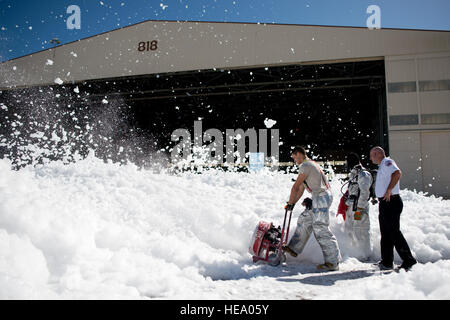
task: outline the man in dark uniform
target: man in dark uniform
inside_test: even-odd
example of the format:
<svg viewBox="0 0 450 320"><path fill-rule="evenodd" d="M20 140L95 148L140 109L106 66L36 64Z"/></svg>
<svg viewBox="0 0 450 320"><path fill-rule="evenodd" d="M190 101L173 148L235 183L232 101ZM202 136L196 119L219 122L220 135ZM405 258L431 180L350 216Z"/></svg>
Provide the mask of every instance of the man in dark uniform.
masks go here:
<svg viewBox="0 0 450 320"><path fill-rule="evenodd" d="M381 269L393 269L394 254L393 249L395 248L403 262L400 267L408 271L413 265L417 263L416 259L412 255L410 249L400 230L400 217L403 207L403 203L399 193L400 192L399 181L402 174L400 170L393 159L386 157L384 150L380 147L373 147L370 152L370 158L373 163L379 165L378 171L375 184L375 193L379 200L379 221L381 236L381 262L378 264Z"/></svg>

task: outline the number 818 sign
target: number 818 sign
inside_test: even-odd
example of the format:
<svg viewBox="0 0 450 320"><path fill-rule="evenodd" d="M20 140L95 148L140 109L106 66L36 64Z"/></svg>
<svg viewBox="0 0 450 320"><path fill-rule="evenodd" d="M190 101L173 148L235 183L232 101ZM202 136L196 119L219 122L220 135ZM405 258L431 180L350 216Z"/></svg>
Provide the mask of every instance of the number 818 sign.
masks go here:
<svg viewBox="0 0 450 320"><path fill-rule="evenodd" d="M158 44L157 40L152 40L154 41L145 41L139 42L138 46L138 50L139 52L148 51L153 51L157 50L157 44Z"/></svg>

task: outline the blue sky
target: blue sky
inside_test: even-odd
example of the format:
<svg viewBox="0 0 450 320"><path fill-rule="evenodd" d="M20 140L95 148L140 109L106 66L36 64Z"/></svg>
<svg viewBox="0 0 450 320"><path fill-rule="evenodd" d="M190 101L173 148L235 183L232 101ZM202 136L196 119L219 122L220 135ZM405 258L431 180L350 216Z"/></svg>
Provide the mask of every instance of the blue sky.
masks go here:
<svg viewBox="0 0 450 320"><path fill-rule="evenodd" d="M62 43L66 43L147 20L181 20L239 22L251 22L365 27L368 16L366 10L369 5L378 5L381 10L381 28L394 28L440 30L450 30L450 0L305 0L190 0L160 0L156 1L146 0L56 0L52 1L8 0L0 0L0 62L52 47L48 40L57 37ZM67 30L66 21L70 14L65 12L70 5L79 5L81 12L81 29Z"/></svg>

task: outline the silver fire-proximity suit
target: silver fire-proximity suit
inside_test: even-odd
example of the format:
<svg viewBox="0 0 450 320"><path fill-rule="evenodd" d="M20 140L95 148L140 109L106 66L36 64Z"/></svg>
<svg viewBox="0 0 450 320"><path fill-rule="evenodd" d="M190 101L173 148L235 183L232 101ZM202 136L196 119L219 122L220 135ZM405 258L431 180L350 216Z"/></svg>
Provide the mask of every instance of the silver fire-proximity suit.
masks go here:
<svg viewBox="0 0 450 320"><path fill-rule="evenodd" d="M352 245L357 251L357 259L366 260L369 258L371 252L370 241L370 230L369 207L370 189L372 182L372 177L370 173L360 165L356 165L350 172L349 176L348 193L348 197L345 204L348 206L346 213L345 228L346 233L349 237Z"/></svg>

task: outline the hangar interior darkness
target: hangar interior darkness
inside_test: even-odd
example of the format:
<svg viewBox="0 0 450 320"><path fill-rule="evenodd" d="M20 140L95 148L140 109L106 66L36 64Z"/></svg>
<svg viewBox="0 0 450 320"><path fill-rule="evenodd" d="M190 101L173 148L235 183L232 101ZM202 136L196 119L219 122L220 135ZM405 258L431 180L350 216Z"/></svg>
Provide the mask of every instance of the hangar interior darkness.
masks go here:
<svg viewBox="0 0 450 320"><path fill-rule="evenodd" d="M279 129L280 139L280 162L291 161L289 151L292 145L306 145L311 153L319 161L344 160L346 152L354 151L364 156L363 163L368 165L368 153L371 146L380 145L388 148L384 60L377 60L319 64L306 64L230 69L212 69L86 81L81 83L10 90L0 93L2 101L8 101L10 115L17 113L22 114L21 121L31 121L30 106L24 109L24 104L34 99L33 109L40 105L40 111L50 117L56 109L67 108L78 118L78 127L86 114L115 114L115 124L109 133L112 144L123 142L132 135L143 154L156 152L165 153L165 160L170 154L169 149L175 145L171 140L171 133L178 128L186 128L193 134L194 120L202 120L203 132L209 128L217 128L225 134L225 129L265 129L264 119L271 119L277 122L271 129ZM4 134L11 134L11 128L2 127ZM49 94L59 94L59 99L49 98ZM69 127L72 120L68 118L64 125ZM104 153L112 153L110 148L104 148Z"/></svg>

